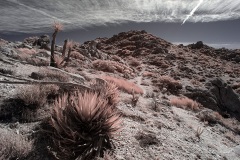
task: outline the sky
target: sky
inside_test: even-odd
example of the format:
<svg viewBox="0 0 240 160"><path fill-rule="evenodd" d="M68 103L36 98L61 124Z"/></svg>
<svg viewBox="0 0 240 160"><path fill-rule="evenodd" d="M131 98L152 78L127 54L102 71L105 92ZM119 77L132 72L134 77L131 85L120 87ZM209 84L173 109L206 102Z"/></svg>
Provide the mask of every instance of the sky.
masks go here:
<svg viewBox="0 0 240 160"><path fill-rule="evenodd" d="M120 32L131 30L145 30L150 33L173 43L192 43L201 40L206 43L214 45L218 45L231 48L240 48L240 0L67 0L41 0L41 4L39 0L0 0L0 37L9 40L21 40L28 36L39 35L46 33L50 34L52 30L51 26L54 21L61 22L64 27L64 31L58 34L58 43L68 38L73 40L82 42L100 37L109 37Z"/></svg>

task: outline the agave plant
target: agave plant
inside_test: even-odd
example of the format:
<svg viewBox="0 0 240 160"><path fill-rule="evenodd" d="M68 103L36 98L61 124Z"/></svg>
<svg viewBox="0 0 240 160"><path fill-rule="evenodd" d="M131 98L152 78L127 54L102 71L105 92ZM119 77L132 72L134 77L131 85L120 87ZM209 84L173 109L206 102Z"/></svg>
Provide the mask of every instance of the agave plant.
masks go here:
<svg viewBox="0 0 240 160"><path fill-rule="evenodd" d="M103 153L108 149L112 149L112 145L113 145L111 140L115 134L119 131L121 124L120 113L110 105L106 99L104 99L95 92L88 92L80 93L78 90L77 95L64 94L57 99L54 106L50 123L53 128L53 141L58 150L59 155L61 155L61 160L62 158L69 159L91 159L97 156L103 157Z"/></svg>

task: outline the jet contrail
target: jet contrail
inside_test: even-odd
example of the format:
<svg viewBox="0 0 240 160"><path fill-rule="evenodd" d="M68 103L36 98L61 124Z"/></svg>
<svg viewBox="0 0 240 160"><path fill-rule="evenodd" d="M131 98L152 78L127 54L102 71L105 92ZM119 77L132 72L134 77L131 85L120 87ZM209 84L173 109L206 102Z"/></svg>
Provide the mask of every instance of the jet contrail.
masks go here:
<svg viewBox="0 0 240 160"><path fill-rule="evenodd" d="M203 2L203 0L200 0L196 7L191 11L189 15L187 15L187 16L184 20L182 24L183 25L195 12L198 8Z"/></svg>

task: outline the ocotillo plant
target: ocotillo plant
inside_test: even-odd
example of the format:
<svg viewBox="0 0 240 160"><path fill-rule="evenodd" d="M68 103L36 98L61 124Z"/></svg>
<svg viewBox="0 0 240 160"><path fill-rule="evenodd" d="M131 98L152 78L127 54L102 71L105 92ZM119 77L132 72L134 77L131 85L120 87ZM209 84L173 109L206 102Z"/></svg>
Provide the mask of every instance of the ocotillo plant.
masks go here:
<svg viewBox="0 0 240 160"><path fill-rule="evenodd" d="M67 47L68 42L67 38L64 42L62 54L62 57L65 58L65 54Z"/></svg>

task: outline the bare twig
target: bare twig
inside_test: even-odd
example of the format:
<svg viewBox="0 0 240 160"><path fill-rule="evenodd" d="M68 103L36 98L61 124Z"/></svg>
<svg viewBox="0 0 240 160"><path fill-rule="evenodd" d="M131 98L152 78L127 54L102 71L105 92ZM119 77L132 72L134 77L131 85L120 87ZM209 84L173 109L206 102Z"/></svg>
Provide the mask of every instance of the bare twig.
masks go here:
<svg viewBox="0 0 240 160"><path fill-rule="evenodd" d="M196 136L200 139L200 137L203 132L203 128L199 127L198 127L196 132Z"/></svg>
<svg viewBox="0 0 240 160"><path fill-rule="evenodd" d="M136 96L133 88L132 89L132 105L135 107L139 99L139 96Z"/></svg>
<svg viewBox="0 0 240 160"><path fill-rule="evenodd" d="M27 84L31 85L36 84L54 84L61 85L76 86L82 88L91 90L92 89L82 84L74 83L70 82L66 82L50 81L41 81L31 80L24 78L20 78L15 76L7 75L0 73L1 76L3 76L14 79L20 80L22 81L0 81L0 83L11 84ZM69 74L74 77L78 78L82 80L81 77L76 76L73 74L63 71L64 73ZM56 69L59 70L61 69Z"/></svg>
<svg viewBox="0 0 240 160"><path fill-rule="evenodd" d="M27 79L14 76L10 75L8 75L0 73L0 76L2 76L15 79L19 80L30 81L32 80Z"/></svg>
<svg viewBox="0 0 240 160"><path fill-rule="evenodd" d="M79 87L83 89L92 90L92 89L84 85L76 83L69 82L65 82L51 81L0 81L0 83L11 84L25 84L29 85L44 84L53 84L65 86L74 86Z"/></svg>

